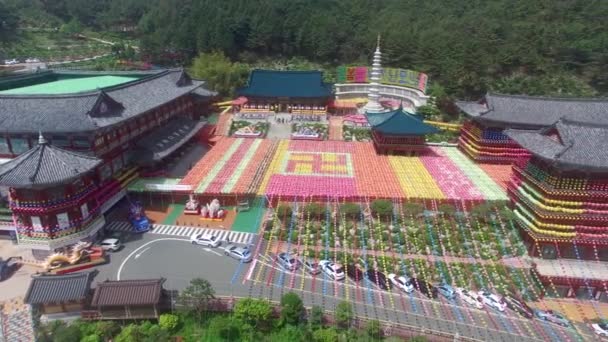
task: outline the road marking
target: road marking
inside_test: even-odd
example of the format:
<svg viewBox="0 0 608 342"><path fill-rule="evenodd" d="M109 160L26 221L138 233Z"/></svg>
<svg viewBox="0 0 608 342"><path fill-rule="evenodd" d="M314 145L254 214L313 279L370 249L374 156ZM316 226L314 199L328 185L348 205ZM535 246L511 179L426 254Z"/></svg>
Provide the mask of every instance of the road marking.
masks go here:
<svg viewBox="0 0 608 342"><path fill-rule="evenodd" d="M136 254L134 258L137 259L145 252L151 248L152 247L148 247L146 248L140 252L141 253Z"/></svg>
<svg viewBox="0 0 608 342"><path fill-rule="evenodd" d="M210 252L219 256L222 256L222 254L209 248L204 248L205 251Z"/></svg>
<svg viewBox="0 0 608 342"><path fill-rule="evenodd" d="M153 243L161 241L181 241L185 242L190 243L190 241L186 239L172 238L161 238L159 239L153 240L146 243L136 249L132 252L124 259L119 268L117 272L117 280L120 280L120 276L123 268L124 266L130 258L142 249Z"/></svg>

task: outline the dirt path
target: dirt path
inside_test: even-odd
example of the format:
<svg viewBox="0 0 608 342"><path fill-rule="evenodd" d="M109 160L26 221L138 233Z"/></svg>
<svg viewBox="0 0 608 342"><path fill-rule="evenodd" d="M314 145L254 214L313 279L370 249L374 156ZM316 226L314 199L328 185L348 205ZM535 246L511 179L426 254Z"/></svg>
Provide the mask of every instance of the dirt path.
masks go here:
<svg viewBox="0 0 608 342"><path fill-rule="evenodd" d="M331 116L329 122L329 140L343 140L343 134L342 129L343 125L343 121L342 117Z"/></svg>

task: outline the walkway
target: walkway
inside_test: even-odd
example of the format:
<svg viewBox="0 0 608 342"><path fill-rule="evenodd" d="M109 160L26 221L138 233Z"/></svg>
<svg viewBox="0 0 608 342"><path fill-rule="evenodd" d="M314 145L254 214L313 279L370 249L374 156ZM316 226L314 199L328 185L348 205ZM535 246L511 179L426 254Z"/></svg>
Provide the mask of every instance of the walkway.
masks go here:
<svg viewBox="0 0 608 342"><path fill-rule="evenodd" d="M329 140L343 140L343 118L338 116L331 116L329 122Z"/></svg>
<svg viewBox="0 0 608 342"><path fill-rule="evenodd" d="M34 333L32 316L31 311L28 305L24 303L22 297L17 297L0 303L1 308L0 313L0 342L29 342L34 341Z"/></svg>

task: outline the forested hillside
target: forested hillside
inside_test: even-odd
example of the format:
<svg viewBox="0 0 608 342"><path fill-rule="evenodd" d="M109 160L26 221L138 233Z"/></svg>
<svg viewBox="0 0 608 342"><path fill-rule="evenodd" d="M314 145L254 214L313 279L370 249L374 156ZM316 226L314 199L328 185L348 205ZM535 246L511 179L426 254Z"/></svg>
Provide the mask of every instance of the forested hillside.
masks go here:
<svg viewBox="0 0 608 342"><path fill-rule="evenodd" d="M143 55L159 62L180 61L187 64L199 53L220 49L233 60L251 61L261 58L287 59L295 56L333 67L340 64L369 63L377 34L381 33L385 64L423 71L429 74L432 80L441 84L450 95L461 97L476 97L490 89L514 93L579 95L604 95L608 93L608 1L601 0L280 0L1 0L19 19L20 25L51 25L76 20L84 26L104 31L119 23L129 22L137 25Z"/></svg>

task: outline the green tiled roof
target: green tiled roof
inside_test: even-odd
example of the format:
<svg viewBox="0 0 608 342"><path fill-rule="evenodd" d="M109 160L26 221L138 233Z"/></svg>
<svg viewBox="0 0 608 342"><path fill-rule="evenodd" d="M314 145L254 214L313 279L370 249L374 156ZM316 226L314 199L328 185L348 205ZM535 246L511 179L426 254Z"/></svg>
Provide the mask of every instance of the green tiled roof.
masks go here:
<svg viewBox="0 0 608 342"><path fill-rule="evenodd" d="M248 86L237 90L238 95L250 97L278 97L301 98L317 98L330 97L332 93L331 85L322 82L322 72L318 71L285 71L263 70L253 70L250 75Z"/></svg>
<svg viewBox="0 0 608 342"><path fill-rule="evenodd" d="M438 129L423 122L419 117L404 111L401 105L399 108L393 111L381 113L367 113L367 119L372 129L386 135L421 135L437 133Z"/></svg>
<svg viewBox="0 0 608 342"><path fill-rule="evenodd" d="M138 78L130 77L108 75L106 76L98 76L57 80L55 81L28 86L1 91L0 94L66 94L93 90L112 86L136 80Z"/></svg>

